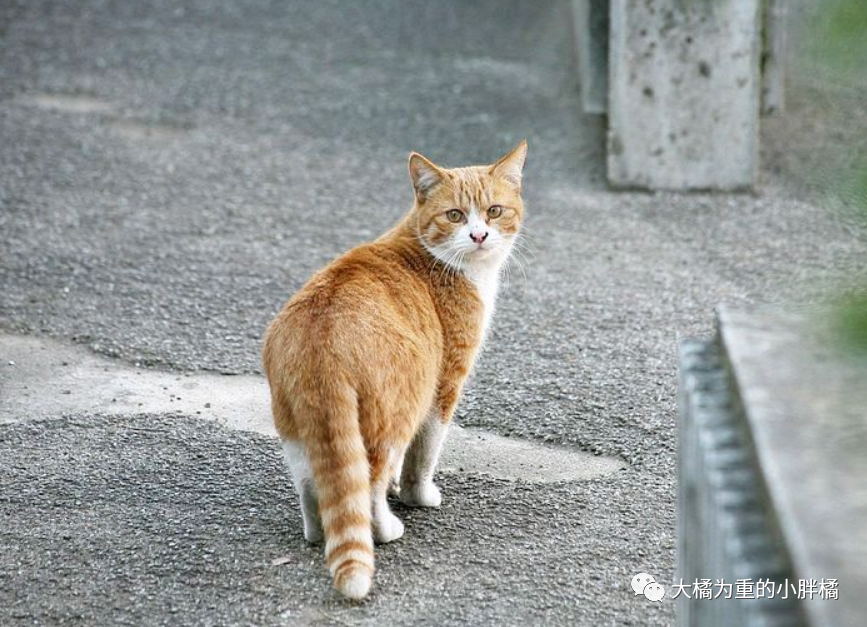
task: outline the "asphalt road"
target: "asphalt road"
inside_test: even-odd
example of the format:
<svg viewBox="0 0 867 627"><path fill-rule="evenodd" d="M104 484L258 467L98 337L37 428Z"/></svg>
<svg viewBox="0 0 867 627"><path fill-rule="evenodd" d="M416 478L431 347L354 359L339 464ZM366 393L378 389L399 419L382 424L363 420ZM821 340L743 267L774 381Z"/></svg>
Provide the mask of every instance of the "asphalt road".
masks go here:
<svg viewBox="0 0 867 627"><path fill-rule="evenodd" d="M83 413L30 421L26 415L7 416L0 431L0 624L271 625L315 624L672 625L675 602L652 603L633 594L628 582L639 571L671 583L675 559L676 336L709 332L716 302L816 297L867 253L863 237L801 193L796 174L819 153L803 139L817 132L797 117L816 114L805 96L792 95L789 117L768 124L762 189L753 195L611 193L604 185L604 120L580 113L568 2L289 2L84 2L34 1L0 5L0 330L57 337L130 364L181 372L260 373L259 345L266 322L314 270L344 250L387 229L412 202L404 161L412 149L450 166L492 160L525 136L531 144L525 180L532 253L504 290L485 353L457 417L461 425L617 457L629 467L607 478L540 485L467 475L442 475L444 507L436 512L402 511L409 532L400 542L381 549L374 595L364 606L348 606L331 592L318 549L304 547L296 504L273 441L179 413L116 417ZM18 376L0 354L0 377Z"/></svg>

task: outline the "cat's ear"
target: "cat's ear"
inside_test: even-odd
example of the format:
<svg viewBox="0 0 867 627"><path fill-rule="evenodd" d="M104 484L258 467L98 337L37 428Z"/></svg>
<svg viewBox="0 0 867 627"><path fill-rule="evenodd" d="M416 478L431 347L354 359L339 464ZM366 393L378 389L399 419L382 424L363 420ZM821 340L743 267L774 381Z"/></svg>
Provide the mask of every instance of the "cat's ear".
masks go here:
<svg viewBox="0 0 867 627"><path fill-rule="evenodd" d="M422 202L433 188L444 180L444 175L440 168L419 153L412 152L409 157L409 173L418 198Z"/></svg>
<svg viewBox="0 0 867 627"><path fill-rule="evenodd" d="M501 177L520 189L522 178L522 174L527 152L527 144L526 140L522 140L515 148L496 162L491 168L490 173L495 176Z"/></svg>

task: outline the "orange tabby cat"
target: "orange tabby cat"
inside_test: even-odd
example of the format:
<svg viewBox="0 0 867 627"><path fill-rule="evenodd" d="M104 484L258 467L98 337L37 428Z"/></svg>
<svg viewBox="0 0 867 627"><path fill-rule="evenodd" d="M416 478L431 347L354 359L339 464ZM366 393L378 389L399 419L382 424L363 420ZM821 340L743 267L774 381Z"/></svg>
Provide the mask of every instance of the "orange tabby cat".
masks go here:
<svg viewBox="0 0 867 627"><path fill-rule="evenodd" d="M374 570L373 541L387 543L403 536L403 524L390 510L386 499L389 488L399 491L400 500L411 506L439 507L442 498L432 479L439 452L460 393L493 313L501 270L510 253L522 221L521 177L527 149L524 141L494 165L444 169L415 152L409 158L409 171L415 190L415 205L399 224L377 240L351 250L314 275L302 289L292 297L268 328L264 343L263 359L271 390L274 420L301 504L305 538L312 543L325 539L325 556L336 587L344 596L358 600L368 595Z"/></svg>

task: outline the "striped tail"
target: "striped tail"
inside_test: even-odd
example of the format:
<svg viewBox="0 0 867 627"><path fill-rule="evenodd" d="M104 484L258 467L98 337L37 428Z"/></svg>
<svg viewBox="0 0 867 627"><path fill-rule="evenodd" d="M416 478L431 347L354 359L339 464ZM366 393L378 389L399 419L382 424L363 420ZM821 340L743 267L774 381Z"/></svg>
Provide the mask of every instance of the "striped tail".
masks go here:
<svg viewBox="0 0 867 627"><path fill-rule="evenodd" d="M331 402L326 413L317 417L317 441L309 443L308 451L319 498L319 509L326 541L325 556L335 586L346 598L361 600L369 593L374 572L374 552L371 523L371 494L369 465L366 450L359 426L357 405L354 393L342 402Z"/></svg>

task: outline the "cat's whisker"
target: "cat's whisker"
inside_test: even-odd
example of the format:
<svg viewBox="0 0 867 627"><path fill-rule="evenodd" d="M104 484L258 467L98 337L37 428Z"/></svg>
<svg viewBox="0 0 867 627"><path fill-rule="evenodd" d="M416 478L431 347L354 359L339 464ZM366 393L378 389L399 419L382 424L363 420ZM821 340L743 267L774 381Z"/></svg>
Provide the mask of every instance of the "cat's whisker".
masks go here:
<svg viewBox="0 0 867 627"><path fill-rule="evenodd" d="M513 266L519 268L523 281L523 285L525 288L527 281L527 277L526 272L524 266L516 257L512 257L507 265L510 273Z"/></svg>
<svg viewBox="0 0 867 627"><path fill-rule="evenodd" d="M532 246L526 242L521 236L516 237L514 242L513 251L517 254L524 256L533 256Z"/></svg>
<svg viewBox="0 0 867 627"><path fill-rule="evenodd" d="M527 256L524 252L519 250L514 250L511 258L509 259L513 259L517 263L523 263L528 264L533 260Z"/></svg>
<svg viewBox="0 0 867 627"><path fill-rule="evenodd" d="M506 287L511 286L511 276L510 263L505 263L502 269L502 277Z"/></svg>
<svg viewBox="0 0 867 627"><path fill-rule="evenodd" d="M456 269L454 263L458 258L462 254L460 250L454 252L445 265L445 279L448 280L454 276Z"/></svg>
<svg viewBox="0 0 867 627"><path fill-rule="evenodd" d="M532 248L531 244L534 244L533 240L523 233L519 233L521 234L516 235L514 239L515 245L521 246L525 248Z"/></svg>
<svg viewBox="0 0 867 627"><path fill-rule="evenodd" d="M428 278L432 283L434 279L434 271L437 269L438 265L443 263L440 259L433 255L431 255L431 260L430 265L428 269ZM416 235L416 239L422 247L424 249L426 249L426 244L419 235Z"/></svg>
<svg viewBox="0 0 867 627"><path fill-rule="evenodd" d="M511 285L512 268L516 267L520 270L523 280L522 287L526 290L527 276L525 268L525 263L529 263L526 253L519 244L526 245L520 240L520 236L516 236L512 242L511 254L508 258L504 266L505 276L508 284Z"/></svg>
<svg viewBox="0 0 867 627"><path fill-rule="evenodd" d="M512 244L514 252L523 256L528 260L534 259L534 255L532 243L527 241L526 233L522 232L514 237Z"/></svg>
<svg viewBox="0 0 867 627"><path fill-rule="evenodd" d="M448 281L451 277L453 279L456 274L459 267L455 267L454 263L462 254L461 249L453 252L446 262L443 263L443 266L438 277L438 282L443 280Z"/></svg>
<svg viewBox="0 0 867 627"><path fill-rule="evenodd" d="M458 273L458 269L462 268L464 259L467 254L466 251L461 251L458 258L457 263L457 267L453 275L453 280L457 277Z"/></svg>
<svg viewBox="0 0 867 627"><path fill-rule="evenodd" d="M525 286L527 282L527 277L525 265L517 258L515 258L514 262L520 270L524 281Z"/></svg>
<svg viewBox="0 0 867 627"><path fill-rule="evenodd" d="M518 237L532 241L535 240L535 234L526 225L522 225L520 233L519 232Z"/></svg>
<svg viewBox="0 0 867 627"><path fill-rule="evenodd" d="M447 282L454 283L454 278L457 273L457 268L459 265L459 260L461 256L461 251L457 250L450 258L449 261L446 265L446 274L445 279Z"/></svg>

